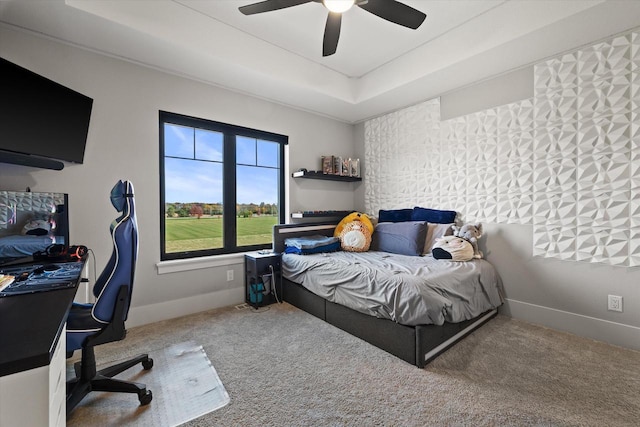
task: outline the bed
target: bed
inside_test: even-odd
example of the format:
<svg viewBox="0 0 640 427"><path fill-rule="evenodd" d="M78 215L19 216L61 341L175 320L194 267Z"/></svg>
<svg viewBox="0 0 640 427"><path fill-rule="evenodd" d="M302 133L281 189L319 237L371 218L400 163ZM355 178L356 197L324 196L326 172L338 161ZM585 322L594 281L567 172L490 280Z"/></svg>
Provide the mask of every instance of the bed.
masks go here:
<svg viewBox="0 0 640 427"><path fill-rule="evenodd" d="M408 256L378 251L370 251L361 253L341 252L301 255L284 253L286 238L320 235L332 236L336 223L274 225L274 250L282 255L282 294L285 301L408 362L421 368L458 341L494 317L503 301L501 280L492 265L485 260L479 259L461 263L434 259L429 256Z"/></svg>

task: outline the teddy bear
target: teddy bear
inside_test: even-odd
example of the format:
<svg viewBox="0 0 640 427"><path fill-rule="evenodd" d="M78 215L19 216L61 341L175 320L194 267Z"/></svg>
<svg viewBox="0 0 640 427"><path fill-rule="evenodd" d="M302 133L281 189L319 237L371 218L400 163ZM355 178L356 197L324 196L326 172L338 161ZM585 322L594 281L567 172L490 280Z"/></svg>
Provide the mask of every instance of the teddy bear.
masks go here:
<svg viewBox="0 0 640 427"><path fill-rule="evenodd" d="M460 227L452 224L453 234L454 236L462 238L470 242L473 248L474 258L480 259L484 256L478 247L478 240L482 237L483 229L481 222L476 224L465 224Z"/></svg>

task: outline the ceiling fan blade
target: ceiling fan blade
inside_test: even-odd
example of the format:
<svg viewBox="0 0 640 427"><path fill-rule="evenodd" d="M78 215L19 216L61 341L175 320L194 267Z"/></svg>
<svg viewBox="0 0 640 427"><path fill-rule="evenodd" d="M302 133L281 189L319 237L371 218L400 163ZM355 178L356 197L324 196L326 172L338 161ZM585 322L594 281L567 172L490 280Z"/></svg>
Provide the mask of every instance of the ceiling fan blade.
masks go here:
<svg viewBox="0 0 640 427"><path fill-rule="evenodd" d="M261 13L295 6L315 1L316 0L266 0L264 1L239 7L239 11L245 15L249 15Z"/></svg>
<svg viewBox="0 0 640 427"><path fill-rule="evenodd" d="M379 17L389 21L412 29L416 29L422 24L426 17L426 14L409 6L394 0L369 0L366 3L358 4L359 7Z"/></svg>
<svg viewBox="0 0 640 427"><path fill-rule="evenodd" d="M337 48L341 27L341 22L342 14L339 13L329 12L326 23L323 41L323 57L329 56L335 53Z"/></svg>

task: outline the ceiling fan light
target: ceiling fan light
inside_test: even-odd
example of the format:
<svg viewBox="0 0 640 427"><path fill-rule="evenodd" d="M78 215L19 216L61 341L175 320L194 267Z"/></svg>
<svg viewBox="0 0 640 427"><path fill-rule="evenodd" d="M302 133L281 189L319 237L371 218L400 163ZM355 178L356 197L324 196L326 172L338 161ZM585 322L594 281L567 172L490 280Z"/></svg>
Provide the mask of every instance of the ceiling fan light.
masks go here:
<svg viewBox="0 0 640 427"><path fill-rule="evenodd" d="M355 2L355 0L323 0L323 3L328 10L335 13L341 13L345 12L351 8Z"/></svg>

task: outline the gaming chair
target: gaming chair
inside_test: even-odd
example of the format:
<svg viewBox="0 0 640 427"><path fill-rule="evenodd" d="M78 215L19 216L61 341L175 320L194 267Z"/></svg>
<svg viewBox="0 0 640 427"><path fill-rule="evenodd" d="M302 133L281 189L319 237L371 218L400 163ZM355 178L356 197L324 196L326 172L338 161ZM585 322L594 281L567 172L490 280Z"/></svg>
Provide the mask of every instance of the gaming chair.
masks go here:
<svg viewBox="0 0 640 427"><path fill-rule="evenodd" d="M111 378L140 362L145 370L152 369L153 360L146 354L96 372L96 364L94 346L124 339L126 335L125 322L127 317L131 299L138 248L138 240L133 185L128 181L119 180L112 189L110 198L114 208L122 214L112 223L110 228L113 245L112 255L106 267L98 278L93 288L93 293L97 300L91 304L73 303L67 321L66 348L68 358L75 350L82 349L82 359L74 365L76 378L67 381L67 396L66 400L67 414L91 391L103 391L137 393L140 405L150 404L153 394L142 384Z"/></svg>

